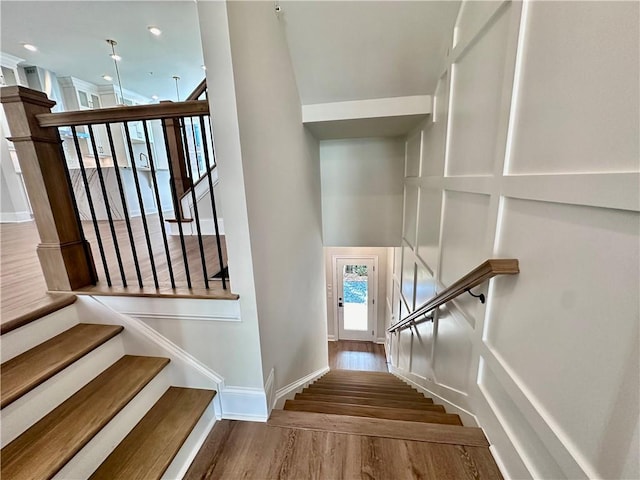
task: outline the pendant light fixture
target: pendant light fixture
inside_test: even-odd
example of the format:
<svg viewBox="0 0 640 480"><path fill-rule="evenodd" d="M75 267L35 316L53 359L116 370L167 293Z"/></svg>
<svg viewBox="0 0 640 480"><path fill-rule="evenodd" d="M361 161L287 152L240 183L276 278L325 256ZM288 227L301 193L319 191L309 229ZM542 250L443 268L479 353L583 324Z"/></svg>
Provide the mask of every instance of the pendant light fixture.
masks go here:
<svg viewBox="0 0 640 480"><path fill-rule="evenodd" d="M172 78L174 79L176 87L176 93L178 103L180 101L179 84L180 77L176 75L175 74Z"/></svg>
<svg viewBox="0 0 640 480"><path fill-rule="evenodd" d="M116 40L108 39L106 41L111 47L112 52L109 56L113 59L116 74L118 85L120 92L120 104L124 104L124 98L121 80L118 66L118 62L123 59L115 52L115 47L117 44Z"/></svg>

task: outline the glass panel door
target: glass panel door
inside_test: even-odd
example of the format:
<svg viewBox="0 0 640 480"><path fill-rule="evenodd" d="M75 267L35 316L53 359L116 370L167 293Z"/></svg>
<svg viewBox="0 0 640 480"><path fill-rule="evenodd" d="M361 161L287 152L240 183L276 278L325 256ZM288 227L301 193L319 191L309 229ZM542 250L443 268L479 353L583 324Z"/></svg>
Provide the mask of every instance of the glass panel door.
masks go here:
<svg viewBox="0 0 640 480"><path fill-rule="evenodd" d="M373 260L365 259L338 259L336 265L336 274L338 282L338 305L339 339L362 340L373 341L373 310L374 300L373 295L374 291L373 286Z"/></svg>

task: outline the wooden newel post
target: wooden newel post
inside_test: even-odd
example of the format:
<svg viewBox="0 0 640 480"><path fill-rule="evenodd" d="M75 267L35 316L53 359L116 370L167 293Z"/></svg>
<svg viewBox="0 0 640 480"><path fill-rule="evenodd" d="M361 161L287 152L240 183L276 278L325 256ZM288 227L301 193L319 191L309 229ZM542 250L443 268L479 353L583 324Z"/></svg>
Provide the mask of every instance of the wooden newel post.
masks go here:
<svg viewBox="0 0 640 480"><path fill-rule="evenodd" d="M58 129L54 127L43 128L38 124L37 114L48 113L55 102L48 99L44 93L19 86L9 86L0 88L0 101L3 105L11 135L9 139L14 143L41 242L36 249L48 289L54 291L71 291L96 283L97 276L89 244L82 236L80 223L74 207L72 193L65 167L65 161Z"/></svg>
<svg viewBox="0 0 640 480"><path fill-rule="evenodd" d="M175 213L176 217L184 218L181 208L180 198L191 188L191 181L188 174L184 151L184 144L180 124L178 119L169 118L164 120L164 133L166 137L167 145L168 160L171 164L173 176L173 180L176 190L177 196L174 200L174 205L177 210ZM165 103L164 101L159 103Z"/></svg>

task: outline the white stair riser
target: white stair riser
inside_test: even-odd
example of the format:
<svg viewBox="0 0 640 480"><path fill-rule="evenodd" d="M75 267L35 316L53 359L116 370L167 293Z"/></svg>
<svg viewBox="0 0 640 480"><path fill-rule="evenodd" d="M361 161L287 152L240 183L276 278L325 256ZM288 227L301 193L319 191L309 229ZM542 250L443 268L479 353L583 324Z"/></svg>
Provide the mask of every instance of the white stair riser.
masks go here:
<svg viewBox="0 0 640 480"><path fill-rule="evenodd" d="M174 480L183 478L196 455L203 444L216 421L214 402L212 401L207 408L189 435L169 466L161 478L164 480Z"/></svg>
<svg viewBox="0 0 640 480"><path fill-rule="evenodd" d="M2 425L1 442L2 448L96 377L125 354L121 336L117 335L104 344L81 358L51 378L12 403L0 411L0 421Z"/></svg>
<svg viewBox="0 0 640 480"><path fill-rule="evenodd" d="M86 479L92 474L160 398L170 386L170 365L168 365L148 384L95 436L54 476L54 480Z"/></svg>
<svg viewBox="0 0 640 480"><path fill-rule="evenodd" d="M3 363L65 331L77 324L80 323L78 314L75 304L66 307L41 318L15 330L6 333L0 337L1 353L1 362Z"/></svg>

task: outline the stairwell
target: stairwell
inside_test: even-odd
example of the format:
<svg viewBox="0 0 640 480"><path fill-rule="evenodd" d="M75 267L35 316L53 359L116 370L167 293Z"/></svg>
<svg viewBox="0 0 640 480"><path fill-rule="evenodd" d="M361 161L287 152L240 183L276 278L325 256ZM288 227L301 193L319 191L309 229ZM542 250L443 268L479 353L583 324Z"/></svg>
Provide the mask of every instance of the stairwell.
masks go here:
<svg viewBox="0 0 640 480"><path fill-rule="evenodd" d="M2 441L0 477L13 480L28 479L158 479L185 470L185 458L177 458L178 453L216 394L213 390L175 387L171 385L170 362L168 358L132 355L121 338L124 330L123 326L78 323L69 307L53 306L28 323L2 331L3 358L1 368L2 392L1 397Z"/></svg>
<svg viewBox="0 0 640 480"><path fill-rule="evenodd" d="M295 395L295 399L286 401L283 410L273 410L267 424L223 420L217 423L185 476L188 480L222 478L319 478L361 478L398 479L411 478L446 479L502 479L501 474L489 450L489 444L481 428L463 426L459 415L446 413L445 408L433 402L390 373L340 370L333 370Z"/></svg>

